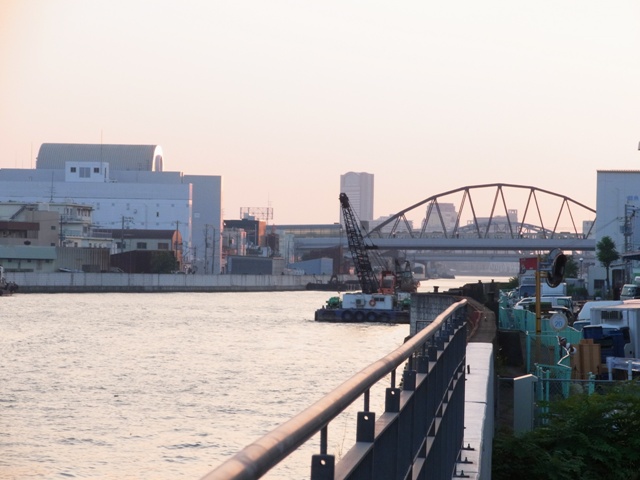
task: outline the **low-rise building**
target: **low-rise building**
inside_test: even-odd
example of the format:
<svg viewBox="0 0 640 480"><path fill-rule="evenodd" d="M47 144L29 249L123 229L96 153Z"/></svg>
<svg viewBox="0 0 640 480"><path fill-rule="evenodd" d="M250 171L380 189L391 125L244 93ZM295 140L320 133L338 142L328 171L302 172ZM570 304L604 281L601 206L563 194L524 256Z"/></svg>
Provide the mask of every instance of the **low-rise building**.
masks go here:
<svg viewBox="0 0 640 480"><path fill-rule="evenodd" d="M56 247L36 246L14 246L0 245L0 263L4 268L5 272L39 272L46 273L56 271L58 267L56 261L57 258Z"/></svg>

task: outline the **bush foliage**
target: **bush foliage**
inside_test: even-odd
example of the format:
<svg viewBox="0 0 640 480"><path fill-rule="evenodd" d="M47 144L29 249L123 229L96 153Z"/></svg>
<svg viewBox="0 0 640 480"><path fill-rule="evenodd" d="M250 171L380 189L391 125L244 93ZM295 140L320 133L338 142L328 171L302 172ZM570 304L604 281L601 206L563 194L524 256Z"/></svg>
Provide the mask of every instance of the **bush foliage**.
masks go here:
<svg viewBox="0 0 640 480"><path fill-rule="evenodd" d="M561 480L570 479L618 479L631 480L640 478L640 384L628 382L617 386L605 394L577 395L549 404L548 423L525 434L514 436L510 433L499 432L495 437L492 460L494 480L516 479L520 480L539 479Z"/></svg>

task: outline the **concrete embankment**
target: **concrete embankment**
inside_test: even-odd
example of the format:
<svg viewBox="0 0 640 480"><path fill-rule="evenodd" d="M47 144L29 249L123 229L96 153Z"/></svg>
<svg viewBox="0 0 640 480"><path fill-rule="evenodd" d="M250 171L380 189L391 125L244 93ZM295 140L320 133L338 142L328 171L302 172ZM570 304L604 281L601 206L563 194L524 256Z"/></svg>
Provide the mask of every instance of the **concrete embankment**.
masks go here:
<svg viewBox="0 0 640 480"><path fill-rule="evenodd" d="M97 273L76 273L56 272L54 273L11 273L11 279L19 285L19 293L103 293L126 292L246 292L269 291L294 291L305 290L308 282L327 282L331 276L293 275L205 275L155 274Z"/></svg>

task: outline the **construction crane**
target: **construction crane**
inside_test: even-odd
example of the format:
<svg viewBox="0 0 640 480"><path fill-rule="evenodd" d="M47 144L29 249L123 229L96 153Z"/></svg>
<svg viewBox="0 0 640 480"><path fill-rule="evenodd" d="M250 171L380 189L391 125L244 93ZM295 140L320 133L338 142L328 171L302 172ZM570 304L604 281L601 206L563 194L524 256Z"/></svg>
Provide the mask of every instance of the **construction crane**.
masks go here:
<svg viewBox="0 0 640 480"><path fill-rule="evenodd" d="M406 282L405 277L412 274L406 262L403 272L400 263L396 261L396 269L399 273L387 270L382 270L379 277L375 272L370 261L369 251L377 248L374 244L366 245L357 219L351 207L348 197L345 193L341 193L339 197L349 248L362 292L344 292L341 297L331 297L322 308L315 311L315 321L344 322L378 322L409 323L410 292L415 292L418 284L412 281ZM407 284L412 290L403 288Z"/></svg>
<svg viewBox="0 0 640 480"><path fill-rule="evenodd" d="M362 292L369 294L374 293L393 294L398 290L408 292L415 292L419 283L413 279L412 273L407 262L402 266L396 259L396 271L383 270L379 279L372 266L368 251L378 249L374 244L366 244L355 214L345 193L341 193L339 198L343 215L349 248L360 284Z"/></svg>
<svg viewBox="0 0 640 480"><path fill-rule="evenodd" d="M367 250L378 248L373 245L366 245L355 215L351 207L348 196L344 193L341 193L339 198L343 216L349 249L351 253L357 276L359 280L362 292L366 294L379 293L393 293L395 286L395 281L388 275L393 272L383 272L382 289L381 284L372 267L369 255Z"/></svg>

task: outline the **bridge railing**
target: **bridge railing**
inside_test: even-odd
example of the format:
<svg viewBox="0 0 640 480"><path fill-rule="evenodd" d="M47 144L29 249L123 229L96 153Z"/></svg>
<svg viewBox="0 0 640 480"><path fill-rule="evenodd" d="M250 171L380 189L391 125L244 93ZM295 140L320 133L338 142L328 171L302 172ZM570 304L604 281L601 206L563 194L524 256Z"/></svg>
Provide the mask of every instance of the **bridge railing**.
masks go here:
<svg viewBox="0 0 640 480"><path fill-rule="evenodd" d="M304 411L248 446L205 476L202 480L258 479L315 435L320 432L320 452L311 459L311 480L356 479L362 478L386 480L410 478L435 479L452 479L463 442L467 300L461 300L445 310L431 323L408 340L399 348L367 367ZM327 452L328 424L359 398L363 398L363 410L357 414L356 431L356 443L336 465L334 456ZM391 382L385 393L385 410L377 421L375 412L369 410L370 389L390 374ZM396 369L405 363L400 389L396 384Z"/></svg>

